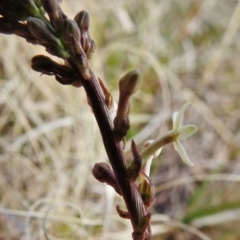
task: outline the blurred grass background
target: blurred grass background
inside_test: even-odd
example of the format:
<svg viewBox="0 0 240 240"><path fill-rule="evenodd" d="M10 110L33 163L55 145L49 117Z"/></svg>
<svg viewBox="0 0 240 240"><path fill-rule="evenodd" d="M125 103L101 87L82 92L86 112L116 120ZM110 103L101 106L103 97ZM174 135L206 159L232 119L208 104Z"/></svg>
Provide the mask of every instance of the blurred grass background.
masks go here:
<svg viewBox="0 0 240 240"><path fill-rule="evenodd" d="M184 122L198 125L199 132L183 144L195 166L191 168L185 166L171 145L165 147L160 157L154 161L151 175L156 188L156 197L151 210L154 239L179 240L205 239L228 240L240 240L240 162L240 113L239 109L240 85L240 30L240 2L235 0L151 0L147 1L139 0L97 1L69 0L62 3L63 10L71 19L79 11L85 9L91 14L91 34L96 43L97 47L91 66L95 74L106 82L115 99L118 99L118 79L126 72L137 67L143 72L144 78L140 91L133 97L131 104L131 129L127 139L134 138L141 148L144 140L153 139L171 129L171 115L187 101L191 101L191 106L187 109ZM84 90L58 84L53 77L41 76L30 68L31 58L37 54L46 54L42 47L27 44L23 38L0 35L0 213L0 239L14 240L19 239L93 239L116 240L131 239L131 226L129 221L118 218L115 209L116 203L123 205L121 199L108 187L96 181L91 174L92 166L99 161L107 161L96 122L87 104ZM129 143L125 154L129 156Z"/></svg>

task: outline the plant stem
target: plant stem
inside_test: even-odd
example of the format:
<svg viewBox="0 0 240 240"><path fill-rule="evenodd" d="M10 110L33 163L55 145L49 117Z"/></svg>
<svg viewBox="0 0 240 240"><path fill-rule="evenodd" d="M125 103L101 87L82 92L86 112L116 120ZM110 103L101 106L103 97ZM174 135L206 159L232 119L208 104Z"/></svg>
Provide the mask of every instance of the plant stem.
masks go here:
<svg viewBox="0 0 240 240"><path fill-rule="evenodd" d="M107 107L103 97L100 91L100 87L96 78L91 71L91 79L87 80L83 80L82 83L91 104L92 109L99 127L102 137L104 145L112 167L116 177L122 194L128 210L133 228L134 229L137 227L140 221L147 213L141 197L136 187L135 183L130 183L127 179L126 165L126 161L124 157L122 148L121 143L115 143L114 140L109 116ZM149 236L143 240L151 240L153 237ZM150 226L148 226L148 231L151 232Z"/></svg>

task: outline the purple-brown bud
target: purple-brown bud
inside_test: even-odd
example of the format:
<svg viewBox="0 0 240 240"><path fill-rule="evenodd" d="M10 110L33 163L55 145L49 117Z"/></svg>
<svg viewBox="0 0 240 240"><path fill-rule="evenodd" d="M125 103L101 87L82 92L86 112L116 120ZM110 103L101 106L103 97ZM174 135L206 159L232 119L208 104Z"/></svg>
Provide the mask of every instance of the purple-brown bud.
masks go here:
<svg viewBox="0 0 240 240"><path fill-rule="evenodd" d="M81 32L81 44L83 49L86 54L88 59L91 59L95 50L95 45L94 41L90 38L89 31L88 33L90 22L90 18L88 12L84 11L81 11L76 15L74 19L78 26Z"/></svg>
<svg viewBox="0 0 240 240"><path fill-rule="evenodd" d="M27 22L27 26L30 32L36 39L38 44L45 46L47 51L51 54L54 55L58 56L62 58L66 59L70 57L68 52L64 49L64 47L59 39L49 30L47 25L40 19L36 18L29 18Z"/></svg>
<svg viewBox="0 0 240 240"><path fill-rule="evenodd" d="M57 39L49 30L46 24L40 19L32 17L30 17L27 21L27 26L32 35L41 42L41 43L46 44L50 41L51 42L56 42L57 40Z"/></svg>
<svg viewBox="0 0 240 240"><path fill-rule="evenodd" d="M83 78L83 79L87 80L91 78L90 70L88 64L88 60L86 55L82 48L81 44L79 43L73 35L70 35L69 40L70 38L70 43L69 48L71 52L76 65L81 74L81 75Z"/></svg>
<svg viewBox="0 0 240 240"><path fill-rule="evenodd" d="M83 31L88 31L89 29L90 22L90 18L88 12L83 10L84 11L79 12L75 17L74 20L77 24L80 30Z"/></svg>
<svg viewBox="0 0 240 240"><path fill-rule="evenodd" d="M119 86L120 94L122 93L129 96L135 93L138 89L140 85L142 79L142 75L140 71L141 70L136 69L136 70L131 71L126 74L121 78L119 82Z"/></svg>
<svg viewBox="0 0 240 240"><path fill-rule="evenodd" d="M62 35L63 39L67 44L71 44L73 38L78 42L80 43L80 39L81 35L80 31L75 21L69 19L65 19L63 23L63 30Z"/></svg>
<svg viewBox="0 0 240 240"><path fill-rule="evenodd" d="M43 55L38 55L32 58L32 64L31 66L34 70L47 75L55 75L56 80L62 84L65 85L73 85L77 87L81 87L81 82L77 76L76 76L74 71L69 67L64 65L58 64L48 57Z"/></svg>
<svg viewBox="0 0 240 240"><path fill-rule="evenodd" d="M57 30L62 29L62 26L63 20L67 18L65 14L62 11L60 7L59 1L57 0L41 0L44 9L48 14L50 21L56 31Z"/></svg>
<svg viewBox="0 0 240 240"><path fill-rule="evenodd" d="M58 0L41 0L42 5L46 12L48 13L52 13L58 11L59 7L60 8Z"/></svg>
<svg viewBox="0 0 240 240"><path fill-rule="evenodd" d="M137 69L132 71L131 71L126 74L120 79L119 84L119 100L118 105L117 114L114 120L114 130L113 128L114 140L117 142L121 141L126 135L130 127L129 117L128 117L130 106L130 99L131 95L135 93L139 87L142 77L142 76L141 72Z"/></svg>
<svg viewBox="0 0 240 240"><path fill-rule="evenodd" d="M116 179L114 173L111 168L107 163L102 162L100 163L96 163L93 168L92 172L94 176L98 181L106 183L114 188L115 190L118 194L122 195L120 190Z"/></svg>

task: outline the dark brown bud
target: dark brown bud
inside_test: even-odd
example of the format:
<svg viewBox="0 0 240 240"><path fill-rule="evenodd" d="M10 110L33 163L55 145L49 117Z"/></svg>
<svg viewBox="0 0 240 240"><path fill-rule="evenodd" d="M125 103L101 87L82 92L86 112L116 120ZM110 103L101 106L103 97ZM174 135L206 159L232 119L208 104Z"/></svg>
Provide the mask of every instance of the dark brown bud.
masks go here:
<svg viewBox="0 0 240 240"><path fill-rule="evenodd" d="M123 93L126 95L130 95L129 96L135 93L138 89L140 85L142 79L142 75L140 71L141 70L136 69L136 70L131 71L126 74L121 78L119 82L119 86L120 94Z"/></svg>
<svg viewBox="0 0 240 240"><path fill-rule="evenodd" d="M48 13L52 13L58 11L59 7L60 8L58 0L41 0L42 5L46 12Z"/></svg>
<svg viewBox="0 0 240 240"><path fill-rule="evenodd" d="M75 76L74 72L70 67L63 65L57 63L50 58L46 56L42 55L38 55L32 58L32 65L31 67L36 71L40 72L44 74L51 75L59 75L63 77L64 78L70 78Z"/></svg>
<svg viewBox="0 0 240 240"><path fill-rule="evenodd" d="M31 17L27 21L27 26L32 35L41 42L46 44L48 41L52 42L57 41L57 39L49 30L46 24L40 19Z"/></svg>
<svg viewBox="0 0 240 240"><path fill-rule="evenodd" d="M73 58L77 67L80 72L83 79L87 80L91 78L90 70L88 64L88 60L86 55L82 48L81 44L77 41L75 37L72 36L74 35L70 35L69 38L71 40L70 43L69 48L73 56Z"/></svg>
<svg viewBox="0 0 240 240"><path fill-rule="evenodd" d="M80 31L75 21L69 19L65 19L63 23L63 30L62 35L63 39L67 44L71 44L73 38L78 42L80 43L80 39L81 35Z"/></svg>
<svg viewBox="0 0 240 240"><path fill-rule="evenodd" d="M58 0L41 0L44 9L48 14L50 21L53 26L55 30L62 30L63 21L67 18L65 14L62 11L60 7L59 2Z"/></svg>
<svg viewBox="0 0 240 240"><path fill-rule="evenodd" d="M27 22L27 26L31 34L37 39L37 43L46 47L46 49L50 54L58 56L62 58L66 59L70 57L68 52L64 49L64 47L59 39L50 31L48 27L41 19L35 18L29 18Z"/></svg>
<svg viewBox="0 0 240 240"><path fill-rule="evenodd" d="M64 65L58 64L48 57L43 55L38 55L34 57L33 57L31 66L34 70L47 75L54 75L57 81L64 85L73 85L77 87L81 87L81 82L77 76L76 76L74 71L69 67Z"/></svg>
<svg viewBox="0 0 240 240"><path fill-rule="evenodd" d="M91 59L95 50L95 45L94 41L90 38L89 32L90 18L88 12L84 11L81 11L76 15L74 19L78 26L81 32L81 44L83 49L86 54L88 59Z"/></svg>
<svg viewBox="0 0 240 240"><path fill-rule="evenodd" d="M114 188L115 190L118 194L122 195L120 190L116 179L114 173L111 168L107 163L102 162L100 163L96 163L93 168L92 172L94 176L98 181L106 183Z"/></svg>
<svg viewBox="0 0 240 240"><path fill-rule="evenodd" d="M118 142L126 136L128 130L129 130L130 126L128 114L129 114L130 102L129 104L131 95L135 93L139 87L142 77L141 72L137 69L132 71L131 71L126 74L120 79L119 84L119 99L117 113L116 117L114 120L114 130L113 128L114 138L116 142Z"/></svg>
<svg viewBox="0 0 240 240"><path fill-rule="evenodd" d="M75 17L74 20L77 24L80 30L83 31L88 31L89 29L90 22L90 18L88 12L83 10L84 11L79 12Z"/></svg>
<svg viewBox="0 0 240 240"><path fill-rule="evenodd" d="M134 182L138 177L141 169L142 164L142 160L137 148L137 147L134 141L132 140L131 148L133 155L134 160L131 163L127 170L128 178L128 179L130 182Z"/></svg>

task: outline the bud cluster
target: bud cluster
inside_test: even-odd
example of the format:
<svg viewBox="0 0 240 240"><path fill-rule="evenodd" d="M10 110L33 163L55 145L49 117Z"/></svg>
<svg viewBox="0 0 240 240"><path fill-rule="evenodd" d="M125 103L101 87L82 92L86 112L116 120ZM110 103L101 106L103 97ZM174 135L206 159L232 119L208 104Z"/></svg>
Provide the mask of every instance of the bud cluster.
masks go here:
<svg viewBox="0 0 240 240"><path fill-rule="evenodd" d="M29 42L33 44L43 45L50 54L64 59L73 63L67 66L76 67L80 73L79 79L89 79L91 76L88 65L88 61L92 56L95 49L95 43L90 37L89 30L90 20L89 15L86 11L82 11L77 14L73 20L70 19L62 12L59 0L24 0L20 1L12 0L2 0L0 3L0 13L3 17L0 17L0 32L6 34L15 34L24 38ZM66 77L58 74L55 74L56 80L63 84L70 84ZM58 66L53 72L59 71L59 64L55 63L50 65L51 66ZM45 69L41 68L43 73L49 72L49 67ZM36 70L35 63L35 59L32 67ZM47 12L48 18L45 16ZM75 82L74 78L71 82ZM50 61L48 60L42 60L43 61ZM80 83L77 84L79 87Z"/></svg>

